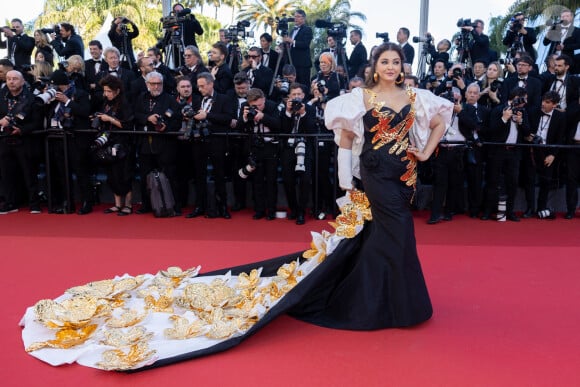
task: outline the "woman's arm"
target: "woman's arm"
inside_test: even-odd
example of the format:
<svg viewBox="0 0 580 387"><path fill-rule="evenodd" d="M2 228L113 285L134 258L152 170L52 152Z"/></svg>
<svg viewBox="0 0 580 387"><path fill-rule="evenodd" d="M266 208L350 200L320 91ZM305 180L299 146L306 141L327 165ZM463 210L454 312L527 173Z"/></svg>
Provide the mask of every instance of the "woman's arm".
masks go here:
<svg viewBox="0 0 580 387"><path fill-rule="evenodd" d="M436 114L430 121L430 127L431 131L429 135L428 141L423 150L419 150L415 145L410 145L407 149L407 151L415 155L416 159L420 161L426 161L436 149L445 131L445 123L442 116L440 114Z"/></svg>

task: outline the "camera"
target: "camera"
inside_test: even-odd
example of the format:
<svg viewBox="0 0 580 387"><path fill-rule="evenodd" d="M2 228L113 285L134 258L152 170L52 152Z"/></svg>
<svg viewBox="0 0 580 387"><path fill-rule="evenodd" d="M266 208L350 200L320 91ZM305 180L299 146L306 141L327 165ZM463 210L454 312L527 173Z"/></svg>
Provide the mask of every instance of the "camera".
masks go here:
<svg viewBox="0 0 580 387"><path fill-rule="evenodd" d="M510 30L515 33L518 33L523 27L523 23L514 16L510 20L511 25L510 26ZM521 14L517 15L519 16L523 15Z"/></svg>
<svg viewBox="0 0 580 387"><path fill-rule="evenodd" d="M192 130L190 136L191 137L195 140L201 140L206 138L210 136L209 123L207 120L203 120L195 123L195 124L192 128Z"/></svg>
<svg viewBox="0 0 580 387"><path fill-rule="evenodd" d="M522 114L525 110L526 98L522 97L517 97L513 99L513 100L509 106L509 107L512 111L514 115L521 112Z"/></svg>
<svg viewBox="0 0 580 387"><path fill-rule="evenodd" d="M40 101L44 104L49 104L55 99L57 92L56 88L53 87L55 86L49 85L48 84L48 88L43 93L36 95L36 99Z"/></svg>
<svg viewBox="0 0 580 387"><path fill-rule="evenodd" d="M258 110L255 106L251 106L248 108L247 117L248 122L253 122L255 119L258 112Z"/></svg>
<svg viewBox="0 0 580 387"><path fill-rule="evenodd" d="M346 33L347 27L344 23L340 22L332 22L321 19L317 19L315 22L315 26L318 28L326 28L327 35L334 37L337 41L341 41L342 39L346 38L347 34Z"/></svg>
<svg viewBox="0 0 580 387"><path fill-rule="evenodd" d="M276 80L278 82L280 82L280 86L279 89L280 93L284 96L286 96L289 92L290 81L286 78L285 77L283 78L279 76L278 76Z"/></svg>
<svg viewBox="0 0 580 387"><path fill-rule="evenodd" d="M95 113L95 114L91 120L90 125L91 129L95 129L96 130L100 128L101 122L99 115L103 113Z"/></svg>
<svg viewBox="0 0 580 387"><path fill-rule="evenodd" d="M543 141L542 137L536 134L532 134L532 138L530 142L531 143L537 145L539 145L543 143Z"/></svg>
<svg viewBox="0 0 580 387"><path fill-rule="evenodd" d="M162 23L162 29L170 29L174 27L180 27L180 23L181 23L192 18L191 13L191 9L185 8L176 14L172 13L172 15L167 16L160 19ZM126 20L126 18L123 19Z"/></svg>
<svg viewBox="0 0 580 387"><path fill-rule="evenodd" d="M247 37L254 38L254 31L246 31L246 28L250 26L250 21L244 20L239 22L234 26L230 26L225 32L225 38L234 43L237 43L241 38L242 40Z"/></svg>
<svg viewBox="0 0 580 387"><path fill-rule="evenodd" d="M170 119L173 115L173 111L171 109L167 109L164 113L163 115L158 117L157 122L154 126L156 131L159 131L163 129L164 128L162 127L167 125L166 119Z"/></svg>
<svg viewBox="0 0 580 387"><path fill-rule="evenodd" d="M290 18L285 16L287 15L283 13L282 18L276 17L276 19L277 31L280 36L284 37L288 36L289 27L288 23L293 21L294 23L295 19L290 17Z"/></svg>
<svg viewBox="0 0 580 387"><path fill-rule="evenodd" d="M463 76L463 72L461 68L454 68L452 72L452 78L461 78Z"/></svg>
<svg viewBox="0 0 580 387"><path fill-rule="evenodd" d="M248 157L247 164L243 167L238 170L238 174L242 179L246 179L255 171L257 163L255 158L251 153Z"/></svg>
<svg viewBox="0 0 580 387"><path fill-rule="evenodd" d="M295 148L296 161L295 172L299 173L303 173L306 171L305 164L306 145L304 139L300 138L301 139L297 139L297 142Z"/></svg>
<svg viewBox="0 0 580 387"><path fill-rule="evenodd" d="M325 90L324 90L326 85L326 81L323 79L321 79L317 81L316 84L318 90L321 94L325 94Z"/></svg>
<svg viewBox="0 0 580 387"><path fill-rule="evenodd" d="M16 33L16 29L12 28L8 26L5 26L0 29L4 30L7 29L13 31L11 32Z"/></svg>
<svg viewBox="0 0 580 387"><path fill-rule="evenodd" d="M490 85L490 91L495 92L501 87L503 81L495 79Z"/></svg>
<svg viewBox="0 0 580 387"><path fill-rule="evenodd" d="M103 147L109 140L110 133L108 131L104 131L99 134L94 141L94 146L97 148Z"/></svg>
<svg viewBox="0 0 580 387"><path fill-rule="evenodd" d="M537 214L539 219L555 219L555 214L553 210L548 208L549 209L539 210Z"/></svg>
<svg viewBox="0 0 580 387"><path fill-rule="evenodd" d="M302 100L298 99L295 99L291 100L291 110L293 114L295 114L299 112L303 106L303 104Z"/></svg>
<svg viewBox="0 0 580 387"><path fill-rule="evenodd" d="M23 122L26 117L25 113L21 112L14 115L9 113L6 117L6 119L10 122L7 126L0 128L0 136L6 136L11 135L13 130L14 130L14 126L17 126Z"/></svg>
<svg viewBox="0 0 580 387"><path fill-rule="evenodd" d="M465 27L476 27L476 24L472 23L471 19L469 18L465 19L463 18L459 18L457 22L456 26L460 28Z"/></svg>
<svg viewBox="0 0 580 387"><path fill-rule="evenodd" d="M389 34L387 32L383 32L381 33L377 32L376 34L376 38L384 39L383 40L384 44L385 43L389 42Z"/></svg>
<svg viewBox="0 0 580 387"><path fill-rule="evenodd" d="M50 34L54 33L58 39L60 35L60 26L59 24L55 24L52 28L41 28L41 31L46 34Z"/></svg>
<svg viewBox="0 0 580 387"><path fill-rule="evenodd" d="M428 34L424 37L418 37L416 36L412 38L412 41L415 43L422 43L431 44L433 40L433 37L430 35L432 34Z"/></svg>

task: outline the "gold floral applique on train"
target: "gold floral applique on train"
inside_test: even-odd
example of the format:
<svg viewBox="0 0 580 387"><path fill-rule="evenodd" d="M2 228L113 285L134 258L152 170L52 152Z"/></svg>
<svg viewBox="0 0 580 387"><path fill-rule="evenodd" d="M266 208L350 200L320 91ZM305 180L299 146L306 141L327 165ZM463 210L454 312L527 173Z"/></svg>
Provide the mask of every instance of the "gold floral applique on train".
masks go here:
<svg viewBox="0 0 580 387"><path fill-rule="evenodd" d="M392 144L388 150L389 154L394 154L399 155L408 148L409 143L407 134L415 122L415 105L416 94L408 87L407 92L411 106L409 113L402 118L400 122L393 126L390 124L397 115L390 109L384 111L385 101L376 101L377 93L365 88L365 92L371 95L368 102L372 107L372 116L378 119L378 123L368 131L375 134L371 141L373 145L373 149L377 150L388 144ZM399 178L408 186L416 188L417 174L417 162L416 158L413 154L405 152L405 156L401 157L402 162L408 161L406 167L407 171Z"/></svg>

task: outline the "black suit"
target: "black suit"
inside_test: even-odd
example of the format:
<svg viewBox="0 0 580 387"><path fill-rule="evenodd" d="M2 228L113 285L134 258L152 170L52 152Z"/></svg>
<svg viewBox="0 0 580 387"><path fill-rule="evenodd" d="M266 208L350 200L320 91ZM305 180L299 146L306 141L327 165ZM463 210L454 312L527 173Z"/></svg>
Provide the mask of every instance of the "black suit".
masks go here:
<svg viewBox="0 0 580 387"><path fill-rule="evenodd" d="M519 166L521 155L521 149L509 144L504 145L494 145L489 147L487 155L486 188L484 211L484 215L489 215L497 205L499 193L498 188L502 172L504 176L505 186L505 191L507 195L506 206L506 215L513 215L515 198L517 189ZM491 142L506 143L510 133L512 121L503 122L502 117L503 111L508 107L507 104L499 104L491 113L489 130L487 132L486 139ZM528 118L528 114L524 112L522 124L516 124L517 136L516 143L522 143L526 137L530 134L530 128Z"/></svg>
<svg viewBox="0 0 580 387"><path fill-rule="evenodd" d="M310 47L313 36L312 28L306 25L302 25L299 29L294 38L294 43L290 48L290 53L293 65L296 69L296 82L306 85L308 85L310 78L312 63L310 52Z"/></svg>
<svg viewBox="0 0 580 387"><path fill-rule="evenodd" d="M136 24L132 22L129 22L131 29L127 29L125 33L119 33L116 31L117 25L113 19L108 35L112 45L118 49L121 55L121 62L123 66L130 69L134 68L136 61L133 51L132 40L139 36L139 30Z"/></svg>
<svg viewBox="0 0 580 387"><path fill-rule="evenodd" d="M197 44L195 35L202 35L204 32L203 28L200 23L192 13L184 18L186 19L182 24L181 22L182 30L183 42L186 47L190 45L197 47Z"/></svg>
<svg viewBox="0 0 580 387"><path fill-rule="evenodd" d="M125 95L127 95L129 99L132 94L131 85L133 81L136 78L135 73L125 68L119 67L116 72L110 72L113 71L106 66L104 69L101 65L101 70L96 76L95 82L96 86L93 94L92 107L98 107L102 106L104 102L103 95L103 89L99 83L101 79L110 74L121 78L123 85Z"/></svg>
<svg viewBox="0 0 580 387"><path fill-rule="evenodd" d="M537 78L533 77L528 74L525 84L525 88L527 92L527 102L526 109L530 114L535 110L540 110L542 94L542 82ZM516 75L505 79L502 87L501 100L503 104L508 101L511 91L519 86L519 77Z"/></svg>
<svg viewBox="0 0 580 387"><path fill-rule="evenodd" d="M217 93L222 94L226 94L228 90L233 88L233 76L230 68L228 64L224 62L223 64L218 67L218 70L215 76L214 84L214 88Z"/></svg>
<svg viewBox="0 0 580 387"><path fill-rule="evenodd" d="M539 148L524 149L525 194L527 203L529 209L534 210L535 200L535 181L537 175L539 184L539 192L537 206L536 210L543 210L547 208L548 195L556 167L558 161L554 161L549 167L544 164L545 158L550 155L558 157L558 148ZM539 112L530 116L530 127L531 133L540 135L540 132L547 130L546 140L545 144L564 144L565 138L566 118L566 114L557 110L553 110L549 122L545 116Z"/></svg>
<svg viewBox="0 0 580 387"><path fill-rule="evenodd" d="M489 48L490 44L488 35L482 34L478 34L474 28L471 32L473 39L470 43L470 52L472 64L478 60L482 60L486 63L490 63L490 52Z"/></svg>
<svg viewBox="0 0 580 387"><path fill-rule="evenodd" d="M579 97L580 99L580 79L575 76L566 75L565 77L564 86L560 82L556 82L556 75L552 74L544 74L544 81L542 95L548 91L555 91L559 92L561 87L565 88L566 115L567 121L572 122L580 110Z"/></svg>
<svg viewBox="0 0 580 387"><path fill-rule="evenodd" d="M9 51L7 57L12 61L16 69L21 70L22 65L29 65L31 62L31 55L35 45L34 39L23 33L22 34L13 36L5 41L0 40L0 48L5 48Z"/></svg>
<svg viewBox="0 0 580 387"><path fill-rule="evenodd" d="M251 82L251 87L261 89L267 97L269 93L271 84L274 76L274 72L268 67L261 65L256 69L252 69L250 66L242 70L247 74Z"/></svg>
<svg viewBox="0 0 580 387"><path fill-rule="evenodd" d="M580 29L571 24L568 29L564 38L563 43L564 48L562 50L561 54L564 54L574 59L574 63L571 66L569 71L574 74L577 74L580 70L579 66L577 64L578 58L574 55L574 51L580 48ZM549 54L552 54L556 52L556 46L561 43L558 41L552 41L546 37L545 37L542 42L544 46L550 46L549 50ZM561 36L561 25L556 25L553 27L555 35Z"/></svg>
<svg viewBox="0 0 580 387"><path fill-rule="evenodd" d="M522 49L532 57L535 62L537 57L537 53L533 45L537 42L537 37L534 29L529 27L525 27L527 34L522 34L518 32L515 32L510 29L507 32L502 42L508 49L512 48L512 47L518 51Z"/></svg>
<svg viewBox="0 0 580 387"><path fill-rule="evenodd" d="M276 71L276 67L279 56L278 52L271 48L267 54L262 50L261 49L262 61L262 65L264 65L267 55L268 62L267 67L269 67L274 72ZM280 74L281 70L281 65L278 70Z"/></svg>
<svg viewBox="0 0 580 387"><path fill-rule="evenodd" d="M405 45L401 47L403 52L405 56L405 59L404 63L412 64L414 59L415 54L415 50L414 49L409 43L407 41Z"/></svg>
<svg viewBox="0 0 580 387"><path fill-rule="evenodd" d="M228 149L228 138L225 136L210 136L203 145L203 147L198 147L198 152L194 151L194 169L196 185L196 195L200 195L200 200L196 200L197 206L206 209L207 207L207 176L208 156L211 161L213 167L214 187L214 192L218 214L208 214L213 217L222 215L227 205L227 194L225 181L226 167L226 160ZM210 102L203 99L201 108L207 111L207 118L208 128L210 133L228 133L230 129L231 120L235 118L235 110L236 106L232 103L232 99L224 94L220 94L215 90Z"/></svg>
<svg viewBox="0 0 580 387"><path fill-rule="evenodd" d="M468 204L469 214L476 217L481 208L483 200L483 190L482 186L483 180L483 163L484 159L483 150L480 142L486 139L485 136L490 124L490 109L483 105L477 103L477 109L474 105L464 104L462 110L458 115L458 125L461 133L470 144L463 161L465 166L465 174L467 182Z"/></svg>
<svg viewBox="0 0 580 387"><path fill-rule="evenodd" d="M59 56L63 57L66 59L73 55L78 55L84 58L84 44L81 37L75 33L63 41L60 37L58 37L50 43Z"/></svg>
<svg viewBox="0 0 580 387"><path fill-rule="evenodd" d="M356 76L361 67L367 64L367 52L365 46L360 41L354 48L348 61L348 73L350 78Z"/></svg>
<svg viewBox="0 0 580 387"><path fill-rule="evenodd" d="M85 60L85 77L88 85L96 84L97 80L97 75L100 71L104 71L108 70L108 64L103 60L98 61L99 65L98 72L96 64L98 62L91 58L92 59Z"/></svg>

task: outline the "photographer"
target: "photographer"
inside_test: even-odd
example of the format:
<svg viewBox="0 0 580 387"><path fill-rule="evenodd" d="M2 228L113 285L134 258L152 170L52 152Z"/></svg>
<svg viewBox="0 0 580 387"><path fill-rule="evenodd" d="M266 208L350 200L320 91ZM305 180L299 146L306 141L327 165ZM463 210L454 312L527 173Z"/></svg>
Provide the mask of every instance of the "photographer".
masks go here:
<svg viewBox="0 0 580 387"><path fill-rule="evenodd" d="M241 70L246 73L252 88L258 88L263 91L265 95L269 94L270 85L271 85L274 73L270 68L262 65L261 62L261 50L257 47L251 47L248 51L248 58L249 66Z"/></svg>
<svg viewBox="0 0 580 387"><path fill-rule="evenodd" d="M200 73L197 79L197 86L202 96L201 108L193 117L196 121L200 135L199 141L204 141L203 147L206 151L194 152L194 179L196 183L196 194L200 199L196 201L197 207L185 217L191 218L203 215L208 207L207 192L207 176L208 156L211 161L214 181L214 193L216 204L215 211L206 213L206 218L214 218L221 217L229 220L231 216L227 208L227 195L225 179L226 171L226 160L228 152L228 136L211 136L215 133L227 134L230 130L231 121L235 116L235 107L229 97L214 90L214 77L209 73Z"/></svg>
<svg viewBox="0 0 580 387"><path fill-rule="evenodd" d="M542 86L541 81L537 78L530 75L534 64L533 59L527 54L523 53L520 58L516 63L516 68L517 76L510 76L505 79L503 83L501 92L502 102L506 102L508 97L515 88L520 87L526 89L527 99L526 108L529 114L539 110L541 104Z"/></svg>
<svg viewBox="0 0 580 387"><path fill-rule="evenodd" d="M313 33L312 28L305 24L306 22L306 13L301 9L297 9L294 14L294 28L288 35L283 37L283 42L289 45L292 62L296 70L296 74L297 82L301 83L305 85L309 83L312 64L310 52L310 47L313 37Z"/></svg>
<svg viewBox="0 0 580 387"><path fill-rule="evenodd" d="M501 103L501 92L503 81L503 70L499 62L493 62L488 65L485 76L482 82L480 96L478 102L480 105L485 106L489 109L492 109Z"/></svg>
<svg viewBox="0 0 580 387"><path fill-rule="evenodd" d="M214 65L211 69L211 75L213 76L214 80L213 84L216 91L221 94L225 94L229 89L233 88L233 76L230 67L225 61L228 51L226 46L222 43L218 42L213 45L211 51L211 59L214 63Z"/></svg>
<svg viewBox="0 0 580 387"><path fill-rule="evenodd" d="M462 31L470 33L472 39L469 43L469 51L472 64L477 60L483 60L488 63L490 62L490 44L489 37L483 33L484 27L484 22L479 19L475 19L473 24L467 25L463 25L460 27Z"/></svg>
<svg viewBox="0 0 580 387"><path fill-rule="evenodd" d="M555 218L555 213L548 209L548 195L551 187L554 183L553 179L561 154L557 148L545 147L535 147L533 148L525 148L523 152L525 161L523 170L525 175L525 186L524 186L527 208L523 215L524 218L530 218L537 213L540 218ZM549 91L542 95L541 111L530 118L531 133L524 140L529 143L536 144L565 144L566 114L557 108L560 102L560 95L555 91ZM536 176L538 180L539 190L536 208L535 198Z"/></svg>
<svg viewBox="0 0 580 387"><path fill-rule="evenodd" d="M19 184L23 176L28 194L28 204L30 208L30 213L36 214L41 212L38 197L38 176L37 163L34 155L32 139L30 133L34 130L39 129L41 124L41 116L35 113L34 96L25 86L24 78L20 72L13 70L6 73L6 85L0 91L0 170L2 190L6 200L0 208L0 214L6 214L18 211L18 207L21 203L18 194Z"/></svg>
<svg viewBox="0 0 580 387"><path fill-rule="evenodd" d="M536 34L534 29L529 27L524 27L525 23L525 17L522 12L518 12L511 18L509 27L502 42L508 48L508 52L512 54L518 51L524 51L530 55L535 63L537 56L537 52L533 46L537 40Z"/></svg>
<svg viewBox="0 0 580 387"><path fill-rule="evenodd" d="M77 34L76 34L74 26L68 23L62 23L58 26L55 26L55 30L50 35L52 39L51 43L50 43L59 56L67 59L73 55L78 55L84 58L84 44L81 37Z"/></svg>
<svg viewBox="0 0 580 387"><path fill-rule="evenodd" d="M210 71L205 67L201 55L197 47L192 45L186 47L184 51L184 65L176 70L177 74L188 77L193 85L195 85L197 81L197 75L201 73ZM193 93L201 97L201 95L195 86Z"/></svg>
<svg viewBox="0 0 580 387"><path fill-rule="evenodd" d="M105 214L115 213L119 216L129 215L133 212L132 205L132 186L135 159L132 144L132 140L129 136L115 133L120 130L128 131L133 130L133 109L125 97L121 80L115 76L107 75L99 82L103 90L104 102L99 113L95 114L91 126L99 131L92 145L94 149L106 149L110 151L111 159L106 160L107 179L114 196L114 206L104 210Z"/></svg>
<svg viewBox="0 0 580 387"><path fill-rule="evenodd" d="M350 41L353 47L350 57L348 59L348 72L349 78L353 78L357 73L361 67L368 63L367 58L367 51L365 47L362 42L362 31L354 29L350 33Z"/></svg>
<svg viewBox="0 0 580 387"><path fill-rule="evenodd" d="M396 37L397 41L403 52L405 57L405 63L412 64L414 59L415 53L414 49L408 42L410 37L410 33L409 29L405 27L401 27L398 31Z"/></svg>
<svg viewBox="0 0 580 387"><path fill-rule="evenodd" d="M340 78L338 74L334 71L336 67L333 56L329 53L322 53L320 57L320 62L321 70L313 79L311 83L311 89L318 89L324 102L339 96L342 90L346 89L345 80Z"/></svg>
<svg viewBox="0 0 580 387"><path fill-rule="evenodd" d="M446 77L439 85L435 90L433 94L440 95L449 91L451 87L455 87L459 89L463 97L464 96L467 85L472 82L468 78L465 73L464 66L462 63L457 63L452 66L449 70Z"/></svg>
<svg viewBox="0 0 580 387"><path fill-rule="evenodd" d="M40 61L44 61L51 64L51 66L54 65L54 54L53 49L48 40L48 35L40 29L39 30L35 30L33 35L35 48L34 62Z"/></svg>
<svg viewBox="0 0 580 387"><path fill-rule="evenodd" d="M280 132L281 128L280 116L276 105L273 101L267 100L262 90L254 88L248 91L247 101L242 107L238 121L238 130L250 134L249 139L247 165L240 165L241 171L239 176L251 174L253 181L254 207L255 213L252 218L256 220L266 217L267 220L275 220L277 200L278 141L271 135Z"/></svg>
<svg viewBox="0 0 580 387"><path fill-rule="evenodd" d="M135 130L140 131L162 133L178 131L181 123L181 111L179 105L171 95L163 91L163 75L154 71L146 75L146 84L148 91L138 96L134 104L135 118ZM157 135L139 136L137 148L141 186L142 207L135 213L142 214L152 212L151 202L146 187L147 176L154 168L163 171L171 183L172 192L176 192L176 137L171 135ZM175 212L178 216L181 211L180 203L176 202L174 208Z"/></svg>
<svg viewBox="0 0 580 387"><path fill-rule="evenodd" d="M263 33L260 37L261 54L262 60L262 65L270 68L275 73L278 60L278 56L279 56L278 52L271 47L273 40L272 36L268 33Z"/></svg>
<svg viewBox="0 0 580 387"><path fill-rule="evenodd" d="M486 136L488 141L506 144L489 146L487 153L487 162L485 192L485 201L481 220L490 220L493 210L497 208L499 196L499 188L502 172L504 177L505 191L507 196L506 205L506 219L517 223L519 219L514 212L514 206L518 183L518 175L521 156L521 149L512 144L523 143L525 138L531 134L526 108L527 94L526 89L517 87L510 92L508 102L498 105L492 112L490 118L490 126Z"/></svg>
<svg viewBox="0 0 580 387"><path fill-rule="evenodd" d="M132 70L136 63L133 49L132 40L139 36L139 30L136 24L127 18L119 16L112 21L108 36L112 45L118 49L121 55L120 54L121 65L126 68Z"/></svg>
<svg viewBox="0 0 580 387"><path fill-rule="evenodd" d="M0 48L4 48L7 49L8 57L15 66L15 69L20 71L23 65L31 65L31 55L35 45L33 37L30 37L24 33L24 27L22 21L16 18L11 20L11 27L1 27L0 29L6 38L4 42L0 37Z"/></svg>
<svg viewBox="0 0 580 387"><path fill-rule="evenodd" d="M185 7L179 3L175 3L172 8L174 15L179 19L183 19L180 24L182 31L182 37L184 46L191 46L198 47L196 40L196 34L201 36L204 32L203 28L200 23L196 18L191 12L191 9Z"/></svg>
<svg viewBox="0 0 580 387"><path fill-rule="evenodd" d="M444 39L438 42L436 48L433 44L433 39L430 33L428 32L425 34L427 38L431 37L431 41L428 41L429 45L427 50L431 58L430 62L431 72L432 74L434 70L434 66L437 61L441 61L444 63L445 67L449 67L449 51L451 48L451 43L448 39Z"/></svg>
<svg viewBox="0 0 580 387"><path fill-rule="evenodd" d="M275 81L273 89L271 95L271 99L278 104L283 103L287 96L289 92L289 84L296 82L296 70L293 65L289 64L285 64L282 69L282 77L277 77Z"/></svg>
<svg viewBox="0 0 580 387"><path fill-rule="evenodd" d="M421 82L420 88L429 90L434 93L437 88L443 84L445 84L445 77L447 69L447 62L440 60L436 60L433 65L432 74Z"/></svg>
<svg viewBox="0 0 580 387"><path fill-rule="evenodd" d="M284 138L280 156L282 177L289 210L288 219L296 219L296 224L301 225L305 223L305 210L311 195L311 191L313 171L314 151L313 146L314 138L299 137L300 134L316 133L316 115L314 107L305 103L305 93L302 85L293 82L290 86L288 98L285 108L281 115L281 125L282 133L294 134L298 136Z"/></svg>
<svg viewBox="0 0 580 387"><path fill-rule="evenodd" d="M76 176L82 205L78 212L79 216L92 212L94 197L91 180L94 170L93 162L91 158L90 147L94 139L94 134L74 132L78 129L84 130L90 127L89 122L90 106L89 95L85 90L76 87L64 70L56 70L51 77L51 86L56 89L53 100L49 104L47 110L51 130L60 132L63 136L67 136L69 164L70 168L66 166L65 152L62 140L51 141L50 153L55 162L51 162L52 168L51 179L53 190L53 196L60 205L53 209L53 213L71 213L75 211L72 178L73 172ZM66 192L66 178L69 182L69 192ZM69 169L69 177L66 176L66 169ZM70 202L65 199L71 198Z"/></svg>
<svg viewBox="0 0 580 387"><path fill-rule="evenodd" d="M193 154L202 152L205 153L204 145L199 139L199 135L196 131L194 115L199 111L201 104L201 98L199 94L194 94L192 84L190 78L186 76L179 76L177 79L177 95L176 100L180 107L182 115L182 119L180 131L182 135L177 137L176 151L177 163L176 161L177 168L176 172L177 178L177 190L174 195L176 202L180 203L181 207L186 207L188 203L189 193L189 182L194 176L194 171ZM198 199L203 195L196 194L196 207L199 207Z"/></svg>

